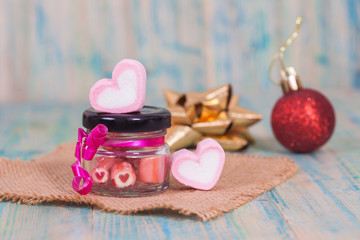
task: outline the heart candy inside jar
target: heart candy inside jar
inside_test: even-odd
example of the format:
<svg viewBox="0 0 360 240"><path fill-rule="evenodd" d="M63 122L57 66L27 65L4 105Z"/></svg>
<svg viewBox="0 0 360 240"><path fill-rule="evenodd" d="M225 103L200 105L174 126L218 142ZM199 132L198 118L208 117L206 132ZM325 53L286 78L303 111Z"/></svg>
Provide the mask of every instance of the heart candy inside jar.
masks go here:
<svg viewBox="0 0 360 240"><path fill-rule="evenodd" d="M166 175L167 165L167 161L165 156L161 156L157 157L153 157L135 158L129 159L125 158L103 157L96 157L97 166L93 167L91 177L95 185L96 184L106 184L111 183L113 187L118 188L124 188L133 186L137 181L139 184L154 183L161 183L165 181Z"/></svg>

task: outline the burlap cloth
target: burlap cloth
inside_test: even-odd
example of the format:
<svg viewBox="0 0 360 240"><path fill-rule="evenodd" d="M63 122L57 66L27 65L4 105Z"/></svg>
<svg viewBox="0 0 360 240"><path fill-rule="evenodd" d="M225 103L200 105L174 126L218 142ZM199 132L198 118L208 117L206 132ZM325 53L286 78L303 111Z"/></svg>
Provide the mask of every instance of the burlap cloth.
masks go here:
<svg viewBox="0 0 360 240"><path fill-rule="evenodd" d="M224 169L220 179L216 186L211 191L202 191L189 188L171 179L170 187L165 193L149 197L133 198L121 198L107 197L90 194L83 196L76 193L72 188L71 183L73 176L70 166L77 159L73 156L75 144L63 144L47 155L35 159L30 161L12 160L5 158L0 158L0 201L8 200L20 203L37 204L42 202L61 201L95 206L104 211L126 214L155 209L170 209L184 215L195 215L204 221L219 216L240 206L269 190L294 175L298 168L292 160L284 157L264 157L241 154L227 154Z"/></svg>

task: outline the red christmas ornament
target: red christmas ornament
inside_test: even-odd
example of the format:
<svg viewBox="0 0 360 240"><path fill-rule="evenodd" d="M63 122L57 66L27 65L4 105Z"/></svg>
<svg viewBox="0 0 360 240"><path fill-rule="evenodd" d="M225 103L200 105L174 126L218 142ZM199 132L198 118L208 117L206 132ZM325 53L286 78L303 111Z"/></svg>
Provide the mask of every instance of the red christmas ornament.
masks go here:
<svg viewBox="0 0 360 240"><path fill-rule="evenodd" d="M279 142L288 149L295 152L304 153L314 151L326 143L333 133L335 125L335 115L334 110L331 104L325 96L319 92L311 89L302 88L301 83L293 68L289 67L282 75L281 83L284 94L277 102L272 110L271 123L274 134Z"/></svg>

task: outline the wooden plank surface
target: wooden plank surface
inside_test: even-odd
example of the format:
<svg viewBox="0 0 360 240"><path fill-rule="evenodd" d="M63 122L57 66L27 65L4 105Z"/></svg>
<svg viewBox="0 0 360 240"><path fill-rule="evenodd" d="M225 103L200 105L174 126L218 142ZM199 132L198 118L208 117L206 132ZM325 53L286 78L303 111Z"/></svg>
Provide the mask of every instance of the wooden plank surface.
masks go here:
<svg viewBox="0 0 360 240"><path fill-rule="evenodd" d="M102 212L91 207L54 203L32 206L7 202L0 202L0 239L119 239L122 235L129 239L286 239L360 239L360 160L360 126L359 93L355 91L325 91L334 105L337 115L337 125L333 137L322 149L310 154L293 154L286 151L275 140L271 132L269 121L271 107L280 93L276 92L262 95L261 99L257 99L248 92L240 98L240 105L264 114L264 120L250 129L257 140L256 144L247 149L245 153L267 155L287 155L296 161L300 168L299 172L289 180L245 205L218 218L205 222L201 222L191 217L184 217L170 211L147 212L134 215L120 215ZM29 160L34 157L44 154L60 143L76 140L76 130L81 124L81 112L86 108L86 104L17 104L0 106L0 135L0 154L14 159L18 157Z"/></svg>

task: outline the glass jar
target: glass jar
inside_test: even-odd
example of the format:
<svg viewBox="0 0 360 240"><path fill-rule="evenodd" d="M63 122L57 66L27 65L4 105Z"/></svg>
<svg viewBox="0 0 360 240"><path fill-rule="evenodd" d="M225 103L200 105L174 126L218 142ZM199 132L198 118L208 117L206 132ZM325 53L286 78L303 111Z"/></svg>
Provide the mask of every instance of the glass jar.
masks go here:
<svg viewBox="0 0 360 240"><path fill-rule="evenodd" d="M91 192L103 195L123 197L134 197L150 195L160 193L166 190L169 186L170 166L170 149L163 139L166 133L166 129L170 127L171 123L171 116L169 111L163 108L149 106L146 106L139 112L119 114L99 112L91 108L87 109L83 114L83 125L87 130L88 135L99 123L105 125L108 130L102 145L100 145L92 159L82 161L82 167L89 172L93 184Z"/></svg>

